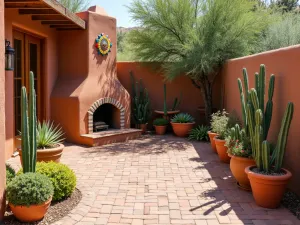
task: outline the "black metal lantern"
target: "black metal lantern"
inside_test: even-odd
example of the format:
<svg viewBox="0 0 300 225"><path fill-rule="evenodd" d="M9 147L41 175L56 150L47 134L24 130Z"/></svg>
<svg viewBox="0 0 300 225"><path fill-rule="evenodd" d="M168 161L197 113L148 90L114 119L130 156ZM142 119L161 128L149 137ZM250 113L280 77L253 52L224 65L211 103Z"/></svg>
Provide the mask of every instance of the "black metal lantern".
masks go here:
<svg viewBox="0 0 300 225"><path fill-rule="evenodd" d="M5 70L9 71L13 71L14 69L14 59L15 51L10 45L10 41L5 40Z"/></svg>

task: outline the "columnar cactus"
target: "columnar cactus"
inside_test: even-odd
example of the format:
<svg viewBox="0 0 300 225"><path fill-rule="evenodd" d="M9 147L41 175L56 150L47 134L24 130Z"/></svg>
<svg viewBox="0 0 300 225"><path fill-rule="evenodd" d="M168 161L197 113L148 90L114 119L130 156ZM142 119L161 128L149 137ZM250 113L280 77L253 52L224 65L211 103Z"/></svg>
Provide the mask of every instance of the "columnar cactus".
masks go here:
<svg viewBox="0 0 300 225"><path fill-rule="evenodd" d="M289 103L282 121L280 132L278 136L278 141L275 148L272 152L270 146L267 140L268 132L270 127L272 115L273 104L272 100L274 91L275 76L271 75L269 83L268 94L268 100L264 111L265 83L265 69L264 65L261 65L260 74L255 74L255 89L253 88L248 92L247 99L247 105L245 102L245 98L240 79L238 81L241 99L243 115L246 112L243 116L247 120L243 122L247 127L246 131L247 131L250 138L253 158L255 159L258 169L268 173L273 165L276 172L279 172L282 166L283 160L289 129L293 115L293 103ZM246 70L244 69L245 88L248 89L248 79Z"/></svg>
<svg viewBox="0 0 300 225"><path fill-rule="evenodd" d="M28 102L26 88L22 86L21 97L21 141L22 153L23 169L24 173L31 172L35 172L36 168L36 156L37 152L36 137L36 95L34 87L34 76L33 72L30 72L30 83L29 98Z"/></svg>
<svg viewBox="0 0 300 225"><path fill-rule="evenodd" d="M167 116L167 110L168 112L167 106L167 102L166 97L167 93L165 92L167 92L166 88L166 84L164 84L164 109L163 107L164 112L164 116Z"/></svg>

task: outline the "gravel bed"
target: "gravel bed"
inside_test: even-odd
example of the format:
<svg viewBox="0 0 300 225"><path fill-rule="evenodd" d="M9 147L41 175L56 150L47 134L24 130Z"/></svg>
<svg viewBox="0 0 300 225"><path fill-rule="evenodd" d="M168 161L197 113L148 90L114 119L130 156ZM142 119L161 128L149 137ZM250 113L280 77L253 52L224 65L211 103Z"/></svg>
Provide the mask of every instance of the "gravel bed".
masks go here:
<svg viewBox="0 0 300 225"><path fill-rule="evenodd" d="M51 203L51 205L47 213L44 218L40 221L33 223L22 223L17 220L13 215L9 208L9 206L5 214L4 221L4 225L27 225L31 224L38 225L48 225L54 222L59 220L65 216L73 209L77 206L80 201L82 197L82 196L81 192L77 189L76 188L72 195L68 198L64 200L59 202Z"/></svg>
<svg viewBox="0 0 300 225"><path fill-rule="evenodd" d="M288 209L300 220L300 197L298 196L294 193L290 191L287 191L284 195L283 199L282 200L282 204Z"/></svg>
<svg viewBox="0 0 300 225"><path fill-rule="evenodd" d="M259 171L258 168L254 167L256 168L252 168L251 171L258 174L273 176L281 176L286 174L282 169L282 171L278 173L271 170L269 173L267 173L263 171Z"/></svg>

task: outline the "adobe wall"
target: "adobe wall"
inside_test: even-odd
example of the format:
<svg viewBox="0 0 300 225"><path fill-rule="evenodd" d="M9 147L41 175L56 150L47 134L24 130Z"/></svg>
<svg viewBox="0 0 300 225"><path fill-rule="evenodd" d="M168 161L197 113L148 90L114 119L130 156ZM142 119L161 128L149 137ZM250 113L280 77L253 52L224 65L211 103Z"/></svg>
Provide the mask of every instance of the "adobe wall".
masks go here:
<svg viewBox="0 0 300 225"><path fill-rule="evenodd" d="M0 44L0 57L0 221L2 221L5 209L5 197L4 199L5 181L6 172L5 167L5 76L6 76L4 63L5 61L5 48L4 44L3 44L5 40L4 33L4 2L0 0Z"/></svg>
<svg viewBox="0 0 300 225"><path fill-rule="evenodd" d="M299 127L300 121L300 105L299 90L300 78L299 73L300 45L285 48L237 59L229 60L224 67L222 73L224 80L224 104L227 111L236 110L239 115L241 115L241 108L240 99L237 81L237 78L242 77L242 68L247 68L249 77L250 87L254 87L254 73L259 71L260 64L265 64L267 73L267 82L271 74L275 74L276 78L275 83L273 115L269 137L272 142L276 144L282 118L288 102L293 102L295 106L294 109L294 115L288 139L284 165L288 169L293 173L293 176L289 186L291 189L300 195L300 169L299 165L300 159L300 131Z"/></svg>
<svg viewBox="0 0 300 225"><path fill-rule="evenodd" d="M51 99L52 110L51 115L52 119L61 125L65 132L67 140L76 143L83 143L82 134L88 134L88 111L95 101L104 98L113 98L122 104L125 109L125 126L127 129L130 125L130 97L127 91L117 79L116 62L116 19L108 16L97 10L100 8L91 7L93 8L89 11L84 12L77 14L88 23L85 31L67 31L59 35L59 77L56 83L55 88L52 94ZM102 33L108 35L112 42L113 46L110 53L106 56L98 55L95 46L95 38ZM67 108L67 112L62 111L63 108Z"/></svg>
<svg viewBox="0 0 300 225"><path fill-rule="evenodd" d="M44 54L44 67L42 72L41 70L41 76L43 76L43 85L44 97L43 101L46 110L45 113L46 118L50 118L50 96L57 77L57 33L56 29L51 28L47 25L42 25L40 21L32 21L30 15L18 15L18 9L5 9L5 38L10 41L13 47L13 29L19 29L23 31L31 34L36 35L44 40L45 45ZM6 92L6 103L5 107L6 115L6 143L5 147L6 151L6 160L10 157L16 147L14 143L15 139L14 118L14 75L13 71L6 72L5 90Z"/></svg>
<svg viewBox="0 0 300 225"><path fill-rule="evenodd" d="M151 102L151 108L153 112L152 116L153 118L157 116L154 112L154 110L163 110L164 98L163 86L164 82L164 77L162 72L158 69L154 70L152 69L154 64L149 63L129 62L117 62L117 72L119 80L131 95L132 89L129 71L132 71L136 80L142 79L144 87L148 90ZM172 81L167 83L167 104L169 108L171 108L176 97L180 98L180 93L182 93L182 100L179 109L183 112L191 114L196 120L196 124L202 124L205 122L205 118L204 113L201 113L198 109L198 107L204 107L204 102L200 90L194 86L189 78L185 76L180 76ZM213 104L215 108L221 108L221 77L217 77L214 85L213 92ZM151 129L151 123L148 128Z"/></svg>

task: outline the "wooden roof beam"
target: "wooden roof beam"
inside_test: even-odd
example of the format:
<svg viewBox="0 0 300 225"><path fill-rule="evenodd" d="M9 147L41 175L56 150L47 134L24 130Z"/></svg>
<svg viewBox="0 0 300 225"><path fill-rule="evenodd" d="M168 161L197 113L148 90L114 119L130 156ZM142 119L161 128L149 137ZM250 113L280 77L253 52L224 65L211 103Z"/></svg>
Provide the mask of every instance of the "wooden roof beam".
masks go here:
<svg viewBox="0 0 300 225"><path fill-rule="evenodd" d="M68 19L60 15L33 15L32 18L32 20L40 20L47 21L51 20L56 21L68 21Z"/></svg>
<svg viewBox="0 0 300 225"><path fill-rule="evenodd" d="M75 24L71 21L66 20L64 21L60 21L50 20L48 21L41 21L41 24L46 25L58 25L62 24L67 25L71 25Z"/></svg>
<svg viewBox="0 0 300 225"><path fill-rule="evenodd" d="M22 15L59 15L59 13L52 9L19 9L19 14Z"/></svg>
<svg viewBox="0 0 300 225"><path fill-rule="evenodd" d="M38 0L4 0L4 3L37 3L40 1Z"/></svg>
<svg viewBox="0 0 300 225"><path fill-rule="evenodd" d="M40 2L37 2L33 3L5 3L5 8L9 8L26 9L51 9L50 7L44 4L41 4Z"/></svg>

